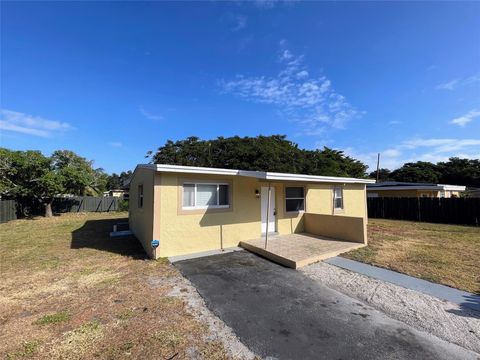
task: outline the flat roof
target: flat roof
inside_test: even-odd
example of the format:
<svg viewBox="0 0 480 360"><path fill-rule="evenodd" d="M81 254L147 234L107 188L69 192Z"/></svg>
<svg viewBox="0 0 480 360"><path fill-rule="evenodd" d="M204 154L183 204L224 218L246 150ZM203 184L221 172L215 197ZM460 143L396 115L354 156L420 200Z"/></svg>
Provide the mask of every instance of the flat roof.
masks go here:
<svg viewBox="0 0 480 360"><path fill-rule="evenodd" d="M260 180L273 181L289 181L316 182L339 183L348 183L371 184L376 180L344 177L321 176L300 174L254 171L203 167L184 166L161 164L141 164L136 167L141 168L148 169L160 172L180 173L201 174L226 175L231 176L242 176L255 178Z"/></svg>
<svg viewBox="0 0 480 360"><path fill-rule="evenodd" d="M454 185L443 184L425 183L417 183L395 182L385 182L381 183L370 184L366 186L368 191L398 190L428 190L451 191L465 191L466 186Z"/></svg>

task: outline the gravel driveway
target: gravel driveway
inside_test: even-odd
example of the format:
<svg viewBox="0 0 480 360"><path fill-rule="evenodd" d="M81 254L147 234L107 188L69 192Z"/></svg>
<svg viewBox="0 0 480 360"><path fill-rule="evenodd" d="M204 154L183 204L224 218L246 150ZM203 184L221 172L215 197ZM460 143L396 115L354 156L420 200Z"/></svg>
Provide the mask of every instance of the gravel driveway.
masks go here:
<svg viewBox="0 0 480 360"><path fill-rule="evenodd" d="M263 357L269 356L280 359L330 359L334 358L377 359L393 358L398 359L477 359L477 354L428 334L387 316L374 308L330 288L298 271L282 267L245 251L237 252L177 262L175 265L195 286L209 308L233 330L243 343L255 353Z"/></svg>
<svg viewBox="0 0 480 360"><path fill-rule="evenodd" d="M480 353L480 313L466 308L462 308L455 304L415 291L337 267L323 262L321 262L299 269L305 274L319 283L327 286L359 300L381 311L391 317L401 321L419 330L424 331L466 348Z"/></svg>

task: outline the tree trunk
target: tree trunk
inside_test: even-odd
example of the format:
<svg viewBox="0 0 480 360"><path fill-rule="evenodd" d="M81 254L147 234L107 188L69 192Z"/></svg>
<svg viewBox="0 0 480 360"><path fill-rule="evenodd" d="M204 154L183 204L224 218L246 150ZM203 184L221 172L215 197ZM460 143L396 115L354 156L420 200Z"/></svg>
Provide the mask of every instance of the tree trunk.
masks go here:
<svg viewBox="0 0 480 360"><path fill-rule="evenodd" d="M53 215L52 208L52 204L53 200L47 200L49 201L45 203L45 217L52 217Z"/></svg>

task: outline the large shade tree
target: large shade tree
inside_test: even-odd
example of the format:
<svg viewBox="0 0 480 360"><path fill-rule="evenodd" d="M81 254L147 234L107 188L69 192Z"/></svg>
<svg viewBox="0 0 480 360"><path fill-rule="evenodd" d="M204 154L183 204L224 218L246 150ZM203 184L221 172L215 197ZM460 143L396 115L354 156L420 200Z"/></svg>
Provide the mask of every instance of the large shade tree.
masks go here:
<svg viewBox="0 0 480 360"><path fill-rule="evenodd" d="M91 162L69 150L59 150L54 152L51 157L46 157L39 151L13 151L0 147L0 193L4 196L33 199L41 203L44 207L46 216L52 216L52 203L55 196L61 194L84 195L94 185L98 175L98 171L94 170Z"/></svg>
<svg viewBox="0 0 480 360"><path fill-rule="evenodd" d="M328 148L313 150L300 149L298 145L286 139L285 135L273 135L271 136L243 137L236 136L227 138L221 137L211 140L201 140L196 137L190 137L183 140L173 141L169 140L154 153L150 152L146 155L151 156L154 163L221 168L308 174L314 175L337 176L365 177L367 165L346 155L341 151Z"/></svg>

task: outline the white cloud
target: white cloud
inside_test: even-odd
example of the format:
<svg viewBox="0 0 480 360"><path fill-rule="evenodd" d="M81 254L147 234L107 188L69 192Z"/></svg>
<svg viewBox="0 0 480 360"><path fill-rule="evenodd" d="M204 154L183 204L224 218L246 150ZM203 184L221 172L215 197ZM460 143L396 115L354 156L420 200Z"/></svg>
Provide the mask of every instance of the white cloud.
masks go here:
<svg viewBox="0 0 480 360"><path fill-rule="evenodd" d="M476 110L472 110L470 111L464 115L454 119L449 122L451 124L457 125L463 127L468 123L474 120L475 118L480 117L480 111Z"/></svg>
<svg viewBox="0 0 480 360"><path fill-rule="evenodd" d="M149 113L143 106L139 106L139 110L142 115L146 118L150 120L156 121L160 121L164 119L164 117L160 115Z"/></svg>
<svg viewBox="0 0 480 360"><path fill-rule="evenodd" d="M236 15L234 21L235 19L235 26L230 30L234 31L238 31L245 28L247 23L247 17L243 15Z"/></svg>
<svg viewBox="0 0 480 360"><path fill-rule="evenodd" d="M449 90L451 91L456 89L459 87L472 84L478 82L480 82L480 73L478 73L471 76L464 78L458 78L451 80L447 82L438 84L436 87L437 90Z"/></svg>
<svg viewBox="0 0 480 360"><path fill-rule="evenodd" d="M50 120L40 117L5 109L0 109L0 130L15 132L42 137L50 137L56 134L59 134L67 130L74 129L71 125L65 122Z"/></svg>
<svg viewBox="0 0 480 360"><path fill-rule="evenodd" d="M315 78L310 75L303 63L303 56L295 56L287 49L283 49L280 53L278 59L282 67L278 74L272 77L264 76L247 76L239 75L231 81L219 80L219 85L224 93L231 94L248 101L274 105L279 108L284 116L300 125L300 133L310 135L317 134L328 128L343 128L350 120L360 117L363 113L351 105L344 96L336 92L333 88L330 80L325 75Z"/></svg>
<svg viewBox="0 0 480 360"><path fill-rule="evenodd" d="M398 125L402 123L401 121L396 120L392 120L387 123L390 125Z"/></svg>
<svg viewBox="0 0 480 360"><path fill-rule="evenodd" d="M476 159L480 158L480 139L464 139L442 138L414 138L405 140L393 147L384 150L378 149L381 155L380 162L380 167L392 170L397 168L408 162L427 161L434 163L445 161L452 157ZM359 152L352 148L348 148L345 152L351 156L364 162L369 166L370 171L376 168L377 152Z"/></svg>
<svg viewBox="0 0 480 360"><path fill-rule="evenodd" d="M120 142L109 142L108 144L112 147L117 148L121 147L124 145Z"/></svg>

